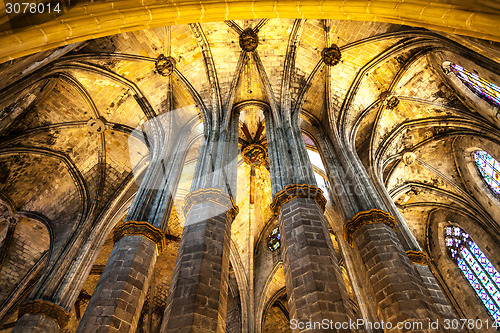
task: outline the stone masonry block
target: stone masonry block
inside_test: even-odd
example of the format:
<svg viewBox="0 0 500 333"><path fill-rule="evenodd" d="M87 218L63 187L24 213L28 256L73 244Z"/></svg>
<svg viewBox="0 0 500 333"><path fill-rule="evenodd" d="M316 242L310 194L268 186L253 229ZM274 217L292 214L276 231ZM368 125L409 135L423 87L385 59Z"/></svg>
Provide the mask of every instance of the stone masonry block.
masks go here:
<svg viewBox="0 0 500 333"><path fill-rule="evenodd" d="M125 236L116 243L78 328L77 332L126 332L134 330L137 325L151 276L156 260L156 244L147 238L140 236Z"/></svg>
<svg viewBox="0 0 500 333"><path fill-rule="evenodd" d="M229 268L229 253L231 221L224 211L219 215L213 216L213 212L220 211L220 206L211 202L193 205L187 216L177 258L164 316L160 332L225 332L225 325L227 292L228 288L227 284Z"/></svg>
<svg viewBox="0 0 500 333"><path fill-rule="evenodd" d="M351 314L348 302L348 298L344 283L340 273L338 264L323 213L314 199L302 198L295 198L283 204L279 215L280 229L283 247L283 253L286 285L289 303L290 318L302 321L320 321L324 319L339 321L348 321ZM306 332L313 332L316 330L309 330Z"/></svg>
<svg viewBox="0 0 500 333"><path fill-rule="evenodd" d="M363 225L354 235L354 245L358 250L367 274L368 284L376 301L380 318L385 321L390 321L394 324L406 321L424 321L440 319L435 305L429 294L423 285L422 280L403 249L394 230L384 223ZM424 329L419 332L442 332L445 330L437 330ZM399 332L396 328L390 332ZM417 332L413 331L404 330L404 332Z"/></svg>

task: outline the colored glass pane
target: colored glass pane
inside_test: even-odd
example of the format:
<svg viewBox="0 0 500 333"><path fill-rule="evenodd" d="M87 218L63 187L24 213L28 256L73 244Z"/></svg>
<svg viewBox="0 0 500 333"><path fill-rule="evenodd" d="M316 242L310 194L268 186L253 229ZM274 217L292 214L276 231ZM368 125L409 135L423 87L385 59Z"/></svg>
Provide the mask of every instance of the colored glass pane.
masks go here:
<svg viewBox="0 0 500 333"><path fill-rule="evenodd" d="M273 251L277 250L280 246L281 245L280 241L280 237L279 228L276 226L271 232L268 238L268 240L267 245L270 250Z"/></svg>
<svg viewBox="0 0 500 333"><path fill-rule="evenodd" d="M469 243L469 247L477 258L479 258L479 261L486 272L490 275L492 279L496 284L500 285L500 273L495 269L491 263L486 257L484 254L474 242L470 241Z"/></svg>
<svg viewBox="0 0 500 333"><path fill-rule="evenodd" d="M475 163L480 173L484 180L495 194L500 195L500 163L495 159L491 155L485 151L477 151L473 154Z"/></svg>
<svg viewBox="0 0 500 333"><path fill-rule="evenodd" d="M500 324L500 274L487 258L470 236L458 227L445 227L445 242L451 257L456 261L458 266L488 311L498 324Z"/></svg>
<svg viewBox="0 0 500 333"><path fill-rule="evenodd" d="M493 105L500 106L500 87L492 83L485 79L480 77L476 74L465 69L459 65L455 64L451 64L450 67L453 73L472 91L477 95Z"/></svg>

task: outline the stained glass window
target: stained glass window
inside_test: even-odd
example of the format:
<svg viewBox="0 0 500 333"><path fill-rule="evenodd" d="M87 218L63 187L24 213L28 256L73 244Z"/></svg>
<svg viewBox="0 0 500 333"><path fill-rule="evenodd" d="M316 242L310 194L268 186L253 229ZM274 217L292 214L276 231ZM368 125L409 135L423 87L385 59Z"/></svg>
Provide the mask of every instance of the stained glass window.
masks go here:
<svg viewBox="0 0 500 333"><path fill-rule="evenodd" d="M500 163L496 160L488 153L485 151L477 151L473 154L475 163L480 173L485 181L494 193L500 196Z"/></svg>
<svg viewBox="0 0 500 333"><path fill-rule="evenodd" d="M488 311L495 320L497 324L500 324L500 274L487 258L470 236L459 227L450 226L445 228L445 243L450 255L456 262L458 266Z"/></svg>
<svg viewBox="0 0 500 333"><path fill-rule="evenodd" d="M277 250L280 246L281 245L280 240L280 235L278 226L276 226L271 232L268 238L268 240L267 245L270 250L273 251Z"/></svg>
<svg viewBox="0 0 500 333"><path fill-rule="evenodd" d="M494 84L472 72L470 72L459 65L451 63L450 68L455 75L472 91L477 95L493 105L500 106L500 87Z"/></svg>

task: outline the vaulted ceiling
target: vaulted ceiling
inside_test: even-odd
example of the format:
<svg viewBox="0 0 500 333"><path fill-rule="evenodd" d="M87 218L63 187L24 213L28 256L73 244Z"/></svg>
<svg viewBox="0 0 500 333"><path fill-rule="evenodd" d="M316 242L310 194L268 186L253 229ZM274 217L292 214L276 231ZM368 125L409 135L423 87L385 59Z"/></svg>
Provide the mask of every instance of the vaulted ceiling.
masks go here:
<svg viewBox="0 0 500 333"><path fill-rule="evenodd" d="M182 202L189 189L201 141L203 108L213 108L215 85L218 90L214 97L223 103L258 102L269 104L287 97L303 116L303 127L319 126L327 134L337 131L356 150L367 170L387 188L421 245L425 247L430 214L436 209L452 208L461 214L477 219L483 229L499 232L498 206L486 209L483 202L495 202L492 198L477 199L470 191L470 179L464 179L459 155L480 137L500 159L498 128L500 123L470 106L466 97L457 92L440 66L444 59L465 63L492 81L500 82L500 49L497 43L400 25L369 22L278 19L258 19L171 26L123 33L78 43L15 60L2 67L0 89L0 194L6 208L5 217L16 215L40 220L48 226L53 249L59 251L73 234L112 211L116 213L109 223L116 223L123 215L137 186L134 179L148 163L148 148L134 132L152 118L176 112L169 126L178 128L191 123L190 145L167 232L174 237L180 237L183 225ZM256 211L251 211L248 202L250 191L250 167L239 158L237 202L241 211L232 228L233 241L245 265L249 232L257 239L272 218L269 171L262 165L255 174L258 188ZM240 49L239 34L246 28L255 29L260 43L254 52L246 53ZM336 43L341 48L342 60L335 67L326 66L321 59L322 49ZM175 58L175 72L166 78L155 71L155 62L160 53ZM240 120L254 136L262 117L256 103ZM414 152L418 161L409 166L402 162L404 152ZM389 96L396 96L399 103L391 109L386 106ZM3 231L8 221L2 220ZM253 230L248 231L251 218Z"/></svg>

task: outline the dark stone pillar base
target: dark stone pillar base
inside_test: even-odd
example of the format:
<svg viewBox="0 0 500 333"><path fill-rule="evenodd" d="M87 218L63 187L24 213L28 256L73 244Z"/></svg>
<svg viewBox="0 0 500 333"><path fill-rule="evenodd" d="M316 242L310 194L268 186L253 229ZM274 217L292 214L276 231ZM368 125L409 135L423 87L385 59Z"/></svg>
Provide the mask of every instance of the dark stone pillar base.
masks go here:
<svg viewBox="0 0 500 333"><path fill-rule="evenodd" d="M422 322L423 329L399 329L386 330L390 332L444 332L440 330L427 329L429 320L435 321L440 319L433 302L428 295L426 288L419 276L417 271L403 249L394 229L396 221L387 213L376 209L358 214L346 224L346 240L351 242L358 250L362 261L366 270L368 283L376 301L380 318L386 322L391 322L395 328L397 322Z"/></svg>
<svg viewBox="0 0 500 333"><path fill-rule="evenodd" d="M406 252L410 260L414 265L421 278L423 283L427 289L431 298L442 318L450 320L457 319L457 315L449 303L440 286L432 272L429 266L430 260L426 253L422 251L415 251L411 250ZM450 330L451 333L454 330Z"/></svg>
<svg viewBox="0 0 500 333"><path fill-rule="evenodd" d="M230 232L232 219L231 210L231 203L227 195L227 201L221 205L223 194L214 192L208 201L193 204L189 209L181 240L163 321L160 332L175 332L179 333L188 332L225 332L226 309L228 284L230 240Z"/></svg>
<svg viewBox="0 0 500 333"><path fill-rule="evenodd" d="M51 318L46 317L40 314L24 314L17 322L15 326L12 331L18 333L56 333L60 330L59 326L55 320Z"/></svg>
<svg viewBox="0 0 500 333"><path fill-rule="evenodd" d="M77 329L77 333L112 332L135 332L149 283L157 258L157 244L145 236L128 235L122 237L115 245L87 308Z"/></svg>
<svg viewBox="0 0 500 333"><path fill-rule="evenodd" d="M49 332L47 333L57 332L66 325L69 319L69 313L58 305L44 300L30 300L22 305L19 309L19 315L20 317L12 331L13 332Z"/></svg>
<svg viewBox="0 0 500 333"><path fill-rule="evenodd" d="M350 312L348 297L335 254L330 234L327 228L327 223L322 210L315 199L311 198L296 197L282 204L279 214L280 231L283 248L284 266L290 314L290 318L304 323L309 322L321 322L325 320L333 322L349 322ZM306 329L299 332L324 332L324 329ZM352 332L348 329L331 331L334 332Z"/></svg>
<svg viewBox="0 0 500 333"><path fill-rule="evenodd" d="M455 312L442 290L436 279L432 273L430 268L426 265L419 264L415 264L415 267L420 275L424 283L430 294L431 299L433 300L439 313L440 313L443 319L447 319L452 320L458 318ZM460 330L455 330L456 333ZM452 330L449 331L452 332Z"/></svg>

